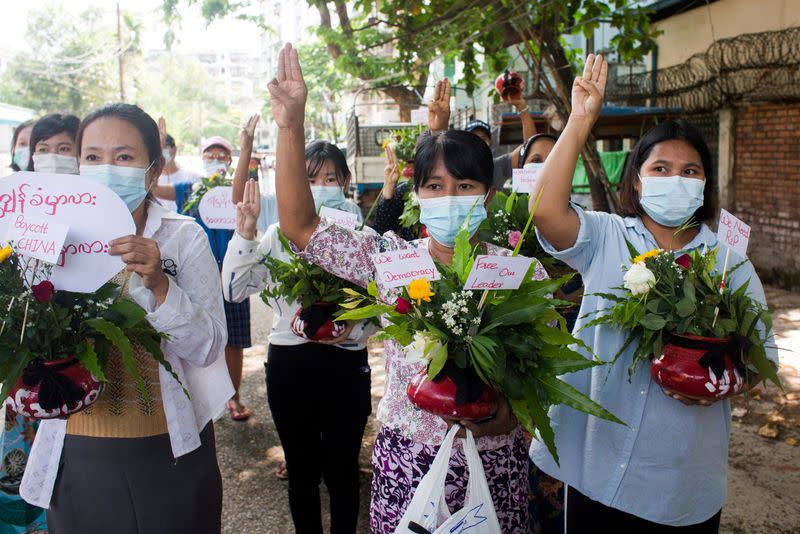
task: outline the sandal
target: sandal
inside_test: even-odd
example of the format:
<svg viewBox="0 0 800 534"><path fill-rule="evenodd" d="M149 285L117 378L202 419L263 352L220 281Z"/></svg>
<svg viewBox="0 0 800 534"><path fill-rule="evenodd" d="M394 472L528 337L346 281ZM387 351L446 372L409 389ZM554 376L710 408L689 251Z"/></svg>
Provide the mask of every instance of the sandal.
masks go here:
<svg viewBox="0 0 800 534"><path fill-rule="evenodd" d="M287 467L285 461L279 461L274 469L274 473L277 478L281 480L288 480L289 477Z"/></svg>
<svg viewBox="0 0 800 534"><path fill-rule="evenodd" d="M246 421L251 417L251 413L248 408L231 400L227 404L228 409L231 419L238 422L242 422Z"/></svg>

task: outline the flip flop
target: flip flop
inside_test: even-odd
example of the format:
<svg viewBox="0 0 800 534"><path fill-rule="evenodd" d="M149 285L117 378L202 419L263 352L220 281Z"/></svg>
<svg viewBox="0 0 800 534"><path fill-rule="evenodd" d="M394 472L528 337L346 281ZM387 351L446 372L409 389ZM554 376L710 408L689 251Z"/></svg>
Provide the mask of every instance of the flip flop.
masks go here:
<svg viewBox="0 0 800 534"><path fill-rule="evenodd" d="M246 421L251 417L251 413L247 407L242 406L241 410L237 407L235 402L229 401L227 405L231 419L238 422L242 422Z"/></svg>

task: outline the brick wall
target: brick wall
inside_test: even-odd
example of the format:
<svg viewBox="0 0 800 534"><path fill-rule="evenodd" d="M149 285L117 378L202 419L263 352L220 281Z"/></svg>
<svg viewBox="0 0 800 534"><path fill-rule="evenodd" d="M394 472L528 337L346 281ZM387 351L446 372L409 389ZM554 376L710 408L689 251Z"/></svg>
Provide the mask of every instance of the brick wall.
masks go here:
<svg viewBox="0 0 800 534"><path fill-rule="evenodd" d="M800 103L763 103L743 105L735 110L733 194L735 213L753 227L749 255L763 280L791 288L800 288Z"/></svg>

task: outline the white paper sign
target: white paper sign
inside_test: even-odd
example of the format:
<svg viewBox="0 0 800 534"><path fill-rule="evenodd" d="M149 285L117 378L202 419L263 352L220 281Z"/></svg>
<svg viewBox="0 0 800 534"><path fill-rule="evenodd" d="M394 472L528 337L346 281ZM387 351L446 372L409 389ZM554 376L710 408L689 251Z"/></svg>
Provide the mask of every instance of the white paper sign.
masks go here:
<svg viewBox="0 0 800 534"><path fill-rule="evenodd" d="M336 224L345 228L351 229L355 229L358 223L358 214L336 209L325 206L321 206L319 214L321 216L331 220Z"/></svg>
<svg viewBox="0 0 800 534"><path fill-rule="evenodd" d="M6 236L6 240L13 243L13 248L18 254L31 257L53 264L58 262L69 229L67 225L52 221L48 221L38 217L34 217L19 213L9 226Z"/></svg>
<svg viewBox="0 0 800 534"><path fill-rule="evenodd" d="M519 169L512 169L512 191L519 193L534 193L538 181L539 169L535 168Z"/></svg>
<svg viewBox="0 0 800 534"><path fill-rule="evenodd" d="M411 110L410 119L413 124L427 124L428 116L428 108L419 108L417 109Z"/></svg>
<svg viewBox="0 0 800 534"><path fill-rule="evenodd" d="M230 230L236 228L236 207L232 199L232 187L226 186L219 186L211 189L202 197L198 207L200 218L207 227L211 229L225 229Z"/></svg>
<svg viewBox="0 0 800 534"><path fill-rule="evenodd" d="M751 227L727 211L722 208L721 212L717 237L718 241L723 245L729 247L730 249L744 257L747 255L747 249L750 237Z"/></svg>
<svg viewBox="0 0 800 534"><path fill-rule="evenodd" d="M375 266L377 274L376 278L384 287L393 288L408 285L410 282L424 277L429 281L438 280L440 276L428 251L424 249L406 249L373 254L371 258Z"/></svg>
<svg viewBox="0 0 800 534"><path fill-rule="evenodd" d="M500 256L477 255L471 271L464 285L465 290L511 290L519 288L533 260L530 258L519 256L514 257Z"/></svg>
<svg viewBox="0 0 800 534"><path fill-rule="evenodd" d="M47 221L53 229L53 223L64 225L69 229L63 246L60 251L50 279L57 289L79 292L93 292L126 267L120 258L108 254L108 241L135 233L135 225L128 208L118 195L104 186L76 175L26 172L22 171L0 179L0 235L5 236L21 214L32 220Z"/></svg>

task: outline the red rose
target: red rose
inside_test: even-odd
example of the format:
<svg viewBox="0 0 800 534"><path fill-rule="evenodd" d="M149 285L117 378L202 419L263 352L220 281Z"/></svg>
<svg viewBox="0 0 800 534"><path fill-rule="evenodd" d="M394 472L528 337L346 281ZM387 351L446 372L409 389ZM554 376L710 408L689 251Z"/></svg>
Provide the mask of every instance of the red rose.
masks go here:
<svg viewBox="0 0 800 534"><path fill-rule="evenodd" d="M402 298L403 297L398 297L395 308L396 311L402 314L406 314L412 310L412 304L408 301Z"/></svg>
<svg viewBox="0 0 800 534"><path fill-rule="evenodd" d="M32 292L34 297L37 302L44 303L49 302L52 298L54 294L55 290L53 284L49 281L43 281L31 287Z"/></svg>
<svg viewBox="0 0 800 534"><path fill-rule="evenodd" d="M691 266L692 260L691 256L687 254L683 254L683 255L679 257L674 261L684 269L688 270Z"/></svg>
<svg viewBox="0 0 800 534"><path fill-rule="evenodd" d="M409 164L407 164L403 169L402 173L403 177L408 178L413 178L414 174L414 170L413 165Z"/></svg>
<svg viewBox="0 0 800 534"><path fill-rule="evenodd" d="M422 225L420 229L420 238L425 238L430 237L430 236L425 225Z"/></svg>

